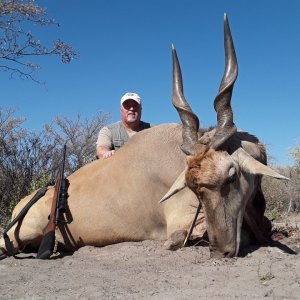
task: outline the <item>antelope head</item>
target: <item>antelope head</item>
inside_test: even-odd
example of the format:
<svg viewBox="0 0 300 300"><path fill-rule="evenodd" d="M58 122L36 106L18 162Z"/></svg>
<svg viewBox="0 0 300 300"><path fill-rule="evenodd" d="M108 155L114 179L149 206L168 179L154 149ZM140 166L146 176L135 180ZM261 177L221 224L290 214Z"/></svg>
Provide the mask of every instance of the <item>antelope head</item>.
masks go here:
<svg viewBox="0 0 300 300"><path fill-rule="evenodd" d="M187 166L185 170L179 177L165 196L161 201L165 200L179 190L186 186L193 191L201 203L204 211L211 253L211 257L232 257L238 254L240 242L241 230L246 205L251 198L255 197L258 188L260 175L266 175L281 179L287 179L253 157L240 146L229 151L233 138L237 131L236 127L233 121L233 114L231 106L231 99L233 88L238 72L238 66L233 42L226 14L224 14L224 23L225 70L218 93L214 101L214 107L217 114L217 128L203 134L199 130L199 120L190 107L183 94L183 84L180 66L174 45L172 48L173 66L173 104L177 110L182 122L182 136L183 142L181 146L182 151L187 155Z"/></svg>

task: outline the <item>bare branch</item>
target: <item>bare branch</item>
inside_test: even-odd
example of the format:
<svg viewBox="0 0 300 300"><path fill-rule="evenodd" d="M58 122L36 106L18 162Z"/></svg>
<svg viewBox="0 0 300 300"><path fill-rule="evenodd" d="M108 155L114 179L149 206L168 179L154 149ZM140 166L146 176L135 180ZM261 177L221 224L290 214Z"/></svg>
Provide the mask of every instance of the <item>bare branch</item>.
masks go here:
<svg viewBox="0 0 300 300"><path fill-rule="evenodd" d="M38 6L34 0L0 0L0 62L2 61L0 68L0 71L9 71L12 75L16 74L23 78L30 79L36 82L40 82L34 78L34 72L40 68L40 66L30 61L27 61L28 57L45 56L58 56L63 63L69 63L75 58L79 57L79 53L75 51L72 47L59 39L53 43L51 47L44 45L41 40L34 38L34 35L30 31L23 29L23 25L33 23L41 26L54 25L58 25L55 20L47 17L45 9Z"/></svg>

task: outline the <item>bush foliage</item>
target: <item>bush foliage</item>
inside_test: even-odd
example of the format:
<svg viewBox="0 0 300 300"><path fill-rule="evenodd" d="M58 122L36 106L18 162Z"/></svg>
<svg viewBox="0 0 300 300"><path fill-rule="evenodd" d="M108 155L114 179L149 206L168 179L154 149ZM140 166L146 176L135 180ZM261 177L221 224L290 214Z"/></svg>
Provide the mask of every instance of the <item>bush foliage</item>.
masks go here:
<svg viewBox="0 0 300 300"><path fill-rule="evenodd" d="M75 119L71 119L64 117L56 117L52 124L46 124L44 129L39 133L30 132L22 127L24 119L15 117L15 111L11 109L5 109L0 107L0 225L6 224L13 208L20 199L46 184L55 177L61 163L63 145L67 144L67 149L65 170L66 175L70 174L85 164L95 159L95 145L98 131L103 127L110 117L108 114L97 113L90 119L83 119L79 114Z"/></svg>
<svg viewBox="0 0 300 300"><path fill-rule="evenodd" d="M294 166L290 167L272 167L275 169L281 174L289 178L289 181L283 181L272 178L264 177L262 182L262 186L263 190L266 200L267 206L267 210L266 214L271 220L280 218L284 214L288 214L293 212L298 213L300 212L300 170L299 165L295 160ZM299 156L300 149L295 148L295 151L298 151Z"/></svg>

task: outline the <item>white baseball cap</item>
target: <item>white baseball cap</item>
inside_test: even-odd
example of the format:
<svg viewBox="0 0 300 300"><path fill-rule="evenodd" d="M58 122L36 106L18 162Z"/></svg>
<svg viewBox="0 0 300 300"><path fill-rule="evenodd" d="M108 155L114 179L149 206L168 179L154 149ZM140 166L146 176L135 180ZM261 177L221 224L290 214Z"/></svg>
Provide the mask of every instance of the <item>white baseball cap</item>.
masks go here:
<svg viewBox="0 0 300 300"><path fill-rule="evenodd" d="M133 100L139 104L140 106L141 104L141 99L139 95L135 93L127 92L129 93L126 93L122 96L121 101L121 105L127 100Z"/></svg>

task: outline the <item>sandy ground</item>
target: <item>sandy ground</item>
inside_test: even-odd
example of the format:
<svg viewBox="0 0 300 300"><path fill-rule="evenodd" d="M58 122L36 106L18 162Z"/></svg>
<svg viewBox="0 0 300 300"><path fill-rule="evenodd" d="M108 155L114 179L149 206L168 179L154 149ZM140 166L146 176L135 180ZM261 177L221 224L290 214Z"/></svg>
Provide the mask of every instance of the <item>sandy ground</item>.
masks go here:
<svg viewBox="0 0 300 300"><path fill-rule="evenodd" d="M287 253L292 251L300 253L300 229L283 231L287 238L280 234L277 246L251 247L244 250L241 257L221 260L210 259L208 248L199 246L180 249L174 252L163 249L163 242L149 241L111 245L102 248L86 247L80 249L71 255L57 254L49 260L41 260L30 258L30 254L21 254L19 260L11 257L0 261L0 278L1 288L0 299L150 299L300 299L300 255Z"/></svg>

